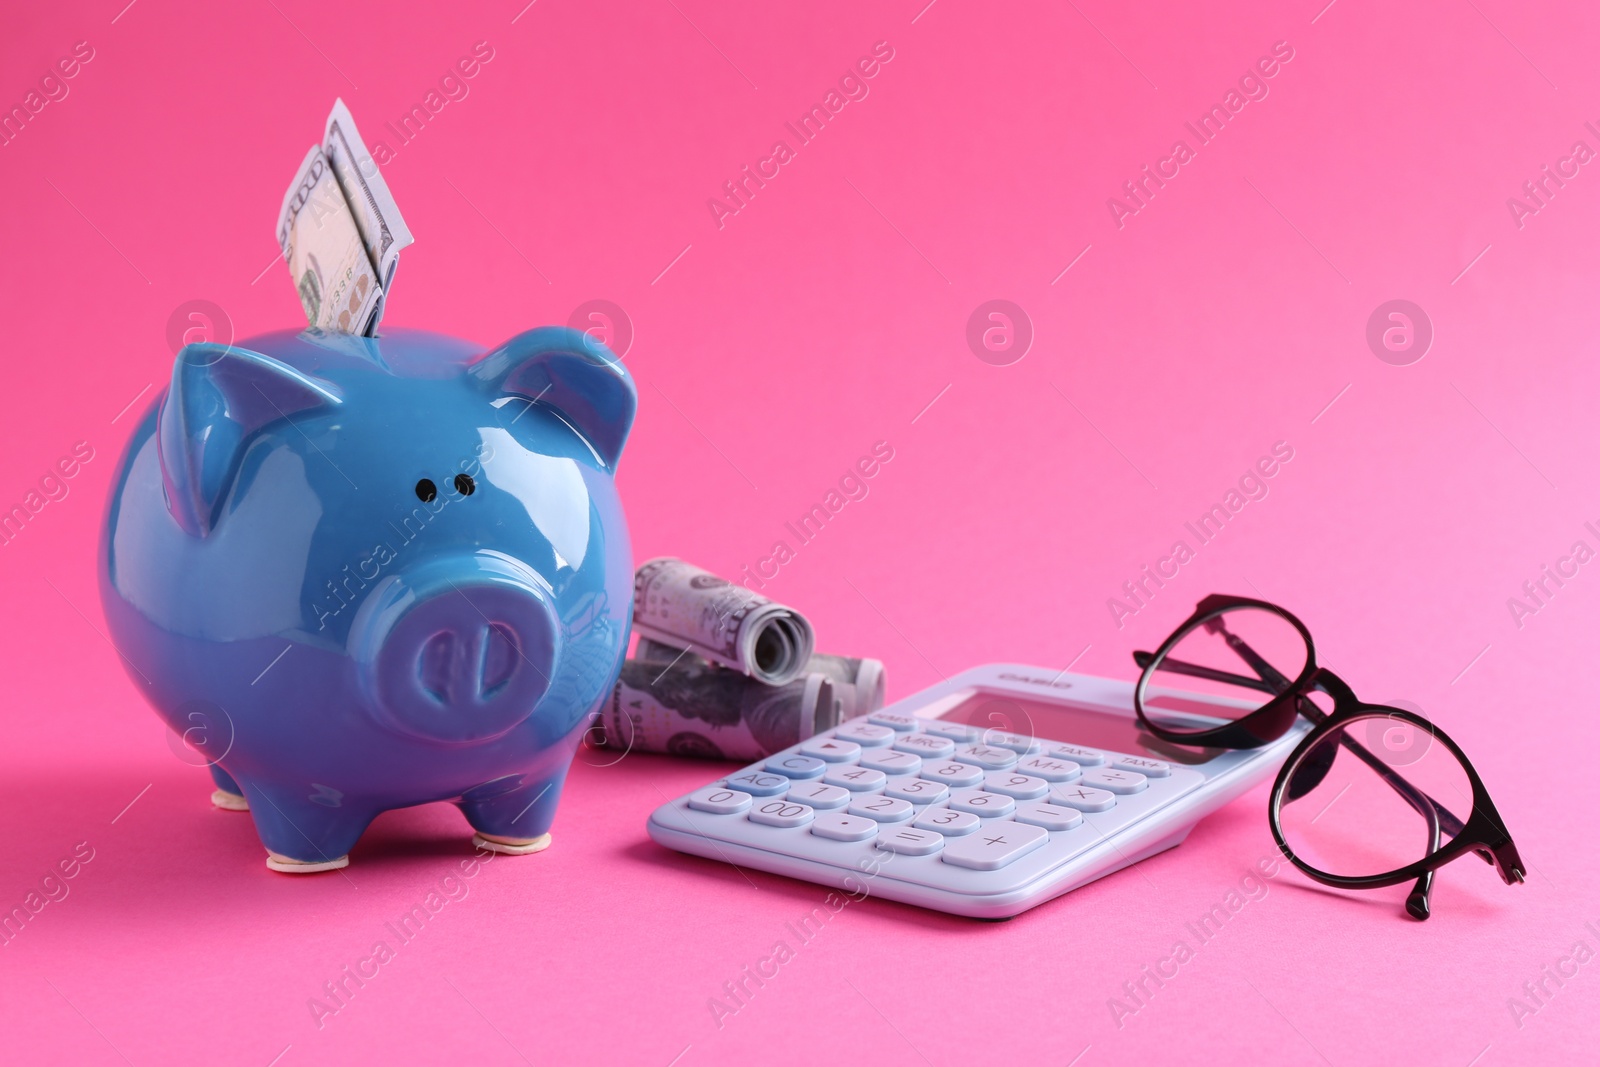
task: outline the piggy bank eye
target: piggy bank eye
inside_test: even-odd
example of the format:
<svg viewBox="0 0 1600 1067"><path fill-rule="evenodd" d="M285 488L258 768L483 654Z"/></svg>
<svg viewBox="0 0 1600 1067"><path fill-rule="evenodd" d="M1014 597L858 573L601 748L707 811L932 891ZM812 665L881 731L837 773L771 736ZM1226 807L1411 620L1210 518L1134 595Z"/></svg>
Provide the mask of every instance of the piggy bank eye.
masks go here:
<svg viewBox="0 0 1600 1067"><path fill-rule="evenodd" d="M454 487L464 496L470 496L475 490L475 481L468 475L464 473L457 475L454 480Z"/></svg>
<svg viewBox="0 0 1600 1067"><path fill-rule="evenodd" d="M431 502L437 497L437 490L435 485L430 479L424 478L416 483L415 492L420 501L427 503Z"/></svg>

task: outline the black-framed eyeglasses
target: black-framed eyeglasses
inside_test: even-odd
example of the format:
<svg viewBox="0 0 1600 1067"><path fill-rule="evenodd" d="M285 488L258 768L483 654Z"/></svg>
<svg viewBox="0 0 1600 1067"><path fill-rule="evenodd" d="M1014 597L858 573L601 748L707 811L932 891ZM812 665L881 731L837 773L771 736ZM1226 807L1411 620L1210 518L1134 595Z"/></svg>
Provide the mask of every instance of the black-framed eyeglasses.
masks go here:
<svg viewBox="0 0 1600 1067"><path fill-rule="evenodd" d="M1477 772L1455 742L1423 716L1401 708L1362 703L1343 680L1317 664L1312 637L1298 618L1273 604L1246 598L1212 594L1154 653L1133 653L1142 671L1133 698L1140 723L1154 736L1169 743L1227 749L1255 749L1285 736L1302 715L1314 725L1284 762L1272 790L1268 815L1276 844L1298 869L1322 884L1349 889L1379 888L1417 879L1405 907L1414 919L1428 919L1434 870L1470 851L1491 864L1507 885L1524 881L1524 865ZM1333 703L1326 713L1310 697L1322 693Z"/></svg>

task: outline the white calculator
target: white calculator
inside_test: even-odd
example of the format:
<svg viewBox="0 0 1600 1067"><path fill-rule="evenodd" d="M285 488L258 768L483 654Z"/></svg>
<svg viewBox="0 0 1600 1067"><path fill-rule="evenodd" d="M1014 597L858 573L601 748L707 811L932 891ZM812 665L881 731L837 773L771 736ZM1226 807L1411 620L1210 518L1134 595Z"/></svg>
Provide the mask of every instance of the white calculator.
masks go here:
<svg viewBox="0 0 1600 1067"><path fill-rule="evenodd" d="M858 897L871 895L979 919L1009 917L1183 842L1197 821L1271 776L1310 726L1302 724L1271 745L1245 751L1170 746L1138 728L1129 682L998 663L974 669L873 713L851 720L656 809L646 825L653 840L679 851L835 887ZM1227 702L1199 694L1152 690L1146 704L1208 724L1239 715Z"/></svg>

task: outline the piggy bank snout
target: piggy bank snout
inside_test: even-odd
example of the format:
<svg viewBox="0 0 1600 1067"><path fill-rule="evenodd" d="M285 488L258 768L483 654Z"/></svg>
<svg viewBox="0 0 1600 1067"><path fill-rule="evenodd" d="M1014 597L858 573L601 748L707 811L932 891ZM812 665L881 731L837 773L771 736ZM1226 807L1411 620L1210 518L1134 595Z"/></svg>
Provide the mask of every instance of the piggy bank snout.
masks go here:
<svg viewBox="0 0 1600 1067"><path fill-rule="evenodd" d="M355 620L351 638L363 684L375 714L385 725L416 737L453 744L488 740L502 735L529 717L551 684L559 652L559 626L547 592L514 562L474 558L469 566L455 560L394 577L375 590Z"/></svg>

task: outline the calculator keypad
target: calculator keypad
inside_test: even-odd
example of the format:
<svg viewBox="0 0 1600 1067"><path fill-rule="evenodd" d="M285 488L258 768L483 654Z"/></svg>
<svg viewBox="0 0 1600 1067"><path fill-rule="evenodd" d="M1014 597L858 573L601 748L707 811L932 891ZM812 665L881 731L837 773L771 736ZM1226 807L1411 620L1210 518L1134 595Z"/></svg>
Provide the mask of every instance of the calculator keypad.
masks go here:
<svg viewBox="0 0 1600 1067"><path fill-rule="evenodd" d="M897 862L883 876L960 893L988 892L985 886L1020 885L1062 862L1114 839L1116 832L1190 789L1203 779L1194 771L1162 761L880 711L810 739L682 799L695 817L685 827L695 834L859 872L864 855L893 853Z"/></svg>

